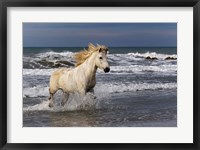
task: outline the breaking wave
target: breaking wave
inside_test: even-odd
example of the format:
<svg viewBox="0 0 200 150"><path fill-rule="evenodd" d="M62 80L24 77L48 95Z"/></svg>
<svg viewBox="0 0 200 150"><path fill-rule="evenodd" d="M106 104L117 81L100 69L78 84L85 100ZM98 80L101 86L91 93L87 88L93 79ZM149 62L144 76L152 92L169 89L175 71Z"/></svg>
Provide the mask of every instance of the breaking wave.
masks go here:
<svg viewBox="0 0 200 150"><path fill-rule="evenodd" d="M74 66L74 62L75 64L73 57L74 54L75 53L66 51L67 52L59 52L61 53L51 51L49 52L41 53L37 54L33 57L34 56L24 56L23 61L23 68L28 69L46 69L64 67L70 67ZM160 54L155 52L151 52L141 53L135 52L137 53L119 54L108 54L109 62L110 60L111 65L121 65L126 64L124 65L129 65L133 64L138 61L150 60L165 61L169 60L174 61L176 61L177 57L177 55L175 54L171 55L165 54Z"/></svg>
<svg viewBox="0 0 200 150"><path fill-rule="evenodd" d="M97 97L100 96L102 97L102 94L106 95L106 93L108 94L115 93L132 92L146 90L157 90L172 89L176 89L177 87L177 83L142 83L138 84L130 83L123 83L119 84L113 83L105 83L103 84L97 84L95 87L95 93ZM44 86L38 85L40 86L28 87L24 88L23 91L23 97L45 97L49 96L49 88L48 86ZM105 90L106 88L106 92Z"/></svg>

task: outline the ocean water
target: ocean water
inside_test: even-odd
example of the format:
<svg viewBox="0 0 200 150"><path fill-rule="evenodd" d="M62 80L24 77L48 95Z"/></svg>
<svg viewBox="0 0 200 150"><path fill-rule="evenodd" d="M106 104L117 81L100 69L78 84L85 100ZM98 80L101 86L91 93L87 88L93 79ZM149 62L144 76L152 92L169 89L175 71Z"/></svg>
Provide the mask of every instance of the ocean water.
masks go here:
<svg viewBox="0 0 200 150"><path fill-rule="evenodd" d="M82 97L78 94L71 94L65 107L59 106L62 98L62 93L60 90L54 95L56 104L53 108L48 108L48 99L49 79L52 72L60 67L74 67L73 54L83 49L83 47L70 47L66 48L52 47L54 48L46 47L37 48L29 47L25 47L23 50L23 126L26 127L177 127L177 50L173 47L158 47L154 48L142 47L113 47L109 48L108 60L110 65L110 72L105 74L103 71L98 69L96 77L97 83L94 89L96 97L96 99L91 98L89 95ZM146 59L148 58L155 58L153 59Z"/></svg>

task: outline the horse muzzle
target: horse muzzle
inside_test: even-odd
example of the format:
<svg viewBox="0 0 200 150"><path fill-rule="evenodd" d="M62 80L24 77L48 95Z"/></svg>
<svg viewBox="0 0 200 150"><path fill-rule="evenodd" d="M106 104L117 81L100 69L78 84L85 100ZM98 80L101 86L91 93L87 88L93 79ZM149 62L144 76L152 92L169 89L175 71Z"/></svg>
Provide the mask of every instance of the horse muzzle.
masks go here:
<svg viewBox="0 0 200 150"><path fill-rule="evenodd" d="M104 70L105 73L109 72L110 70L109 66L108 68L107 66Z"/></svg>

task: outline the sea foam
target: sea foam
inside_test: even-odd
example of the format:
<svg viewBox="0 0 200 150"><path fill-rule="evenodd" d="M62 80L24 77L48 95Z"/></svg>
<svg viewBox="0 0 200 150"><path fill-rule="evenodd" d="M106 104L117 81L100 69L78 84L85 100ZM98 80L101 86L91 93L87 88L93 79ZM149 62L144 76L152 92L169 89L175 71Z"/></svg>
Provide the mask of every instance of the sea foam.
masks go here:
<svg viewBox="0 0 200 150"><path fill-rule="evenodd" d="M148 90L157 90L172 89L176 89L177 87L177 83L141 83L137 84L133 83L123 83L119 84L115 83L102 83L104 84L98 83L94 88L96 96L98 97L98 96L103 98L103 96L106 96L113 93L133 92L137 91ZM38 85L40 86L29 87L23 88L23 97L45 97L49 96L49 87L45 85L46 86L44 86Z"/></svg>

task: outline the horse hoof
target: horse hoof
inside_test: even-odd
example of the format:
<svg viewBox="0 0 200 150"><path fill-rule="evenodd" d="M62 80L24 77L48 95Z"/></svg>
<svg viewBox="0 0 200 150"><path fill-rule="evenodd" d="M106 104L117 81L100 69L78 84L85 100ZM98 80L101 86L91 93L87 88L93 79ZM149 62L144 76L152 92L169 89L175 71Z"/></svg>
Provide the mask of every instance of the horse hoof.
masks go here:
<svg viewBox="0 0 200 150"><path fill-rule="evenodd" d="M49 103L49 106L50 108L54 106L53 105L52 103Z"/></svg>

